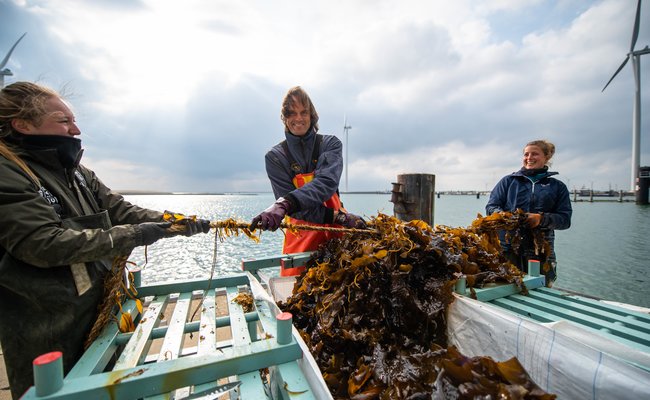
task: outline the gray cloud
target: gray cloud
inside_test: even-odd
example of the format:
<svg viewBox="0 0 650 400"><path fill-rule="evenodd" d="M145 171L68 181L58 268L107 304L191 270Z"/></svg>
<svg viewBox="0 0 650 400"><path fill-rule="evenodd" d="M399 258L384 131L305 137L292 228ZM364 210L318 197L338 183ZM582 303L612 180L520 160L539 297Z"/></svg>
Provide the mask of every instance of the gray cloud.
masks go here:
<svg viewBox="0 0 650 400"><path fill-rule="evenodd" d="M634 6L629 1L607 0L597 2L541 2L491 10L468 1L452 5L411 1L393 12L381 1L370 6L344 4L340 18L332 15L329 3L318 3L299 18L296 10L280 4L273 8L263 4L221 4L218 12L207 12L193 20L183 13L169 32L179 35L187 29L205 29L204 43L189 51L190 42L155 43L155 36L133 37L134 54L142 57L117 57L105 42L84 40L84 35L57 20L63 17L73 27L76 7L84 10L99 30L130 29L138 25L135 17L155 11L142 3L93 2L91 6L74 2L60 15L47 0L27 7L1 0L0 52L5 51L25 30L28 34L14 53L10 67L16 75L7 80L36 80L58 89L65 88L84 133L85 160L111 187L188 191L255 191L271 189L264 173L263 154L283 137L283 129L279 117L280 101L288 88L299 83L308 90L319 112L321 131L343 137L343 115L350 124L348 157L351 190L387 189L397 174L405 171L437 173L439 189L482 189L519 167L521 146L531 139L548 138L558 146L554 167L570 185L629 188L633 83L629 64L603 94L602 87L621 62L629 46ZM163 77L157 90L150 88L142 62L182 54L181 63L161 64L153 74ZM643 85L642 165L650 164L648 89ZM643 17L637 48L650 44L650 26ZM648 83L649 62L642 62L642 83ZM126 24L113 17L122 13L135 19ZM644 3L644 17L650 10Z"/></svg>

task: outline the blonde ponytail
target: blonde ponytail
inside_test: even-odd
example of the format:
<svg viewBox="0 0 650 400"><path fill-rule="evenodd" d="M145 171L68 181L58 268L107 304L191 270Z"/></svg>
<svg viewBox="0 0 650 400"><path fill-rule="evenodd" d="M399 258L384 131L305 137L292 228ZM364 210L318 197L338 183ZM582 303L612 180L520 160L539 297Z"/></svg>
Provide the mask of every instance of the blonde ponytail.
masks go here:
<svg viewBox="0 0 650 400"><path fill-rule="evenodd" d="M20 119L38 123L46 113L44 106L46 101L53 97L60 97L56 92L46 87L30 82L16 82L5 87L0 90L0 155L13 162L21 169L22 169L33 182L37 188L41 188L40 182L35 174L29 167L11 147L4 138L16 133L12 125L12 121L16 119Z"/></svg>

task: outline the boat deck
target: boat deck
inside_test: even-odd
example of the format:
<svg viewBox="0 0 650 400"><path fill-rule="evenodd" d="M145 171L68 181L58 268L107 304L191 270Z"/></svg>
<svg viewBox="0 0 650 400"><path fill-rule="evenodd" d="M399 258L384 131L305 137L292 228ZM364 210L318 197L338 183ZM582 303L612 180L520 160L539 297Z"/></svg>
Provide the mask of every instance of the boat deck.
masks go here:
<svg viewBox="0 0 650 400"><path fill-rule="evenodd" d="M281 313L259 284L250 274L244 273L224 278L140 287L137 295L148 300L146 309L139 315L135 301L129 300L121 307L136 317L135 332L120 333L116 324L112 321L63 380L62 371L43 371L46 381L35 376L36 385L27 392L23 399L105 399L220 398L228 393L229 399L307 399L326 398L329 394L319 372L310 364L313 360L292 325L289 313ZM245 302L239 300L251 299L252 309L247 311ZM229 330L229 335L217 334L222 329ZM191 318L196 311L198 318Z"/></svg>
<svg viewBox="0 0 650 400"><path fill-rule="evenodd" d="M582 296L572 294L566 291L542 287L534 290L530 290L528 295L514 294L489 301L490 303L521 316L543 323L549 323L567 320L628 346L650 354L650 315Z"/></svg>
<svg viewBox="0 0 650 400"><path fill-rule="evenodd" d="M462 281L456 288L457 293L491 304L524 318L541 323L551 323L563 321L567 321L584 328L636 350L650 354L650 314L637 311L591 298L575 293L545 287L545 278L539 274L539 263L532 263L528 266L531 273L525 277L524 282L528 289L528 295L522 295L514 284L506 284L490 285L484 288L470 291L465 288ZM645 370L650 370L646 365Z"/></svg>
<svg viewBox="0 0 650 400"><path fill-rule="evenodd" d="M123 304L123 311L135 316L136 327L133 333L120 333L115 323L111 321L64 380L61 371L44 371L45 385L39 382L26 393L24 399L120 399L141 398L152 399L173 398L198 399L205 395L217 398L226 394L231 399L326 399L331 397L316 365L297 332L274 303L290 295L295 277L279 277L280 264L285 268L303 266L311 253L297 253L261 259L241 261L244 273L224 278L139 287L137 296L147 299L148 306L140 316L133 299ZM568 321L641 355L632 361L635 366L650 372L646 358L650 357L650 315L560 290L546 288L537 266L530 265L530 274L523 279L530 294L523 296L514 284L493 284L480 289L467 289L460 278L455 289L459 295L474 298L525 319L544 324ZM253 308L247 312L237 299L242 294L252 296ZM253 274L260 278L268 287L262 287Z"/></svg>
<svg viewBox="0 0 650 400"><path fill-rule="evenodd" d="M645 354L645 358L650 358L650 314L562 290L546 288L544 276L539 273L539 262L531 262L529 266L530 273L523 278L529 295L522 295L516 284L489 284L482 288L472 289L466 288L464 278L459 279L455 289L457 293L498 307L520 317L540 323L569 322L634 350ZM292 293L294 277L279 277L279 263L286 268L303 266L307 261L312 253L294 253L263 259L243 261L242 268L255 274L269 286L271 292L276 300L283 300ZM634 363L638 367L650 372L650 363Z"/></svg>

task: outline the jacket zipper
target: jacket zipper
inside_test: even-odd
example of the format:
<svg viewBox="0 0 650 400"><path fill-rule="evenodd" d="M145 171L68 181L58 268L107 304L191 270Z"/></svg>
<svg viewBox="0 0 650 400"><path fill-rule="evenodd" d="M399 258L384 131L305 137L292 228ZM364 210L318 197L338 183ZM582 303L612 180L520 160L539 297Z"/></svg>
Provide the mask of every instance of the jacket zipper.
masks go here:
<svg viewBox="0 0 650 400"><path fill-rule="evenodd" d="M532 185L531 190L531 194L529 207L528 212L532 212L534 211L533 209L535 198L535 186L536 182L535 182L531 179L527 177L531 183Z"/></svg>
<svg viewBox="0 0 650 400"><path fill-rule="evenodd" d="M65 174L67 182L69 189L77 196L75 196L78 203L81 208L81 210L74 204L70 204L71 207L73 207L76 214L80 216L84 215L83 211L83 205L81 201L81 194L78 187L75 183L76 183L73 170L65 169Z"/></svg>

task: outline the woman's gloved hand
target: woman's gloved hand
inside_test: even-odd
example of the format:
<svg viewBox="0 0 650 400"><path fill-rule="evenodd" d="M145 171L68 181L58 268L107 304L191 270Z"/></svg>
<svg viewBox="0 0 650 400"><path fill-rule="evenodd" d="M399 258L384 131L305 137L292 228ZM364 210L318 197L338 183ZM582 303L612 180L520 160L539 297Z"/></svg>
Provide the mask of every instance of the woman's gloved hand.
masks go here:
<svg viewBox="0 0 650 400"><path fill-rule="evenodd" d="M539 226L542 220L542 214L536 213L528 213L527 215L526 213L527 221L527 222L530 228L534 228Z"/></svg>
<svg viewBox="0 0 650 400"><path fill-rule="evenodd" d="M346 228L367 229L367 225L364 219L354 214L350 213L346 213L339 210L334 218L334 224L338 224Z"/></svg>
<svg viewBox="0 0 650 400"><path fill-rule="evenodd" d="M180 233L188 237L200 233L208 233L210 230L210 220L200 219L197 218L196 220L188 219L181 221L180 225L186 225L186 230Z"/></svg>
<svg viewBox="0 0 650 400"><path fill-rule="evenodd" d="M163 214L163 220L174 223L173 227L171 230L172 236L181 234L188 237L200 233L208 233L211 227L209 220L196 218L196 216L187 216L183 214L166 210Z"/></svg>
<svg viewBox="0 0 650 400"><path fill-rule="evenodd" d="M162 238L174 236L181 232L174 232L168 231L172 224L171 222L144 222L146 223L141 223L135 226L136 234L136 242L138 246L147 246L152 244Z"/></svg>
<svg viewBox="0 0 650 400"><path fill-rule="evenodd" d="M290 213L291 206L290 202L282 197L280 197L273 204L251 220L250 229L255 230L259 226L263 230L269 230L273 231L277 230L286 214Z"/></svg>

